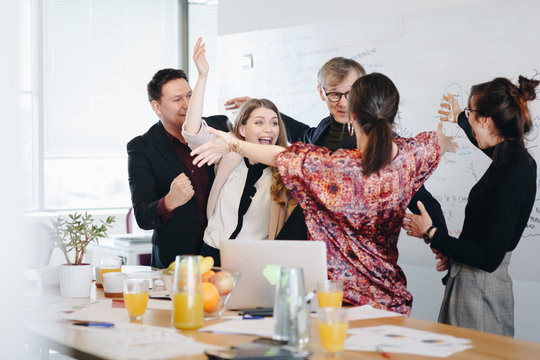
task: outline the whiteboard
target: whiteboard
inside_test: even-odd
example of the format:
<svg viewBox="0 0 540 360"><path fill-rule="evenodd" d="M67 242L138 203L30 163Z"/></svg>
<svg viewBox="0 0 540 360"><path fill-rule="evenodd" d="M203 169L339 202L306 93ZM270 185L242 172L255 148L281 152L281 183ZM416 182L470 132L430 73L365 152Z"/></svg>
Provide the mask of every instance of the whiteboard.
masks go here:
<svg viewBox="0 0 540 360"><path fill-rule="evenodd" d="M361 16L355 21L322 23L220 36L218 40L219 64L219 104L232 97L247 94L253 97L265 97L276 103L280 111L312 126L328 115L328 109L318 96L316 77L319 68L329 59L336 56L353 58L362 64L368 72L381 72L393 79L401 95L397 132L403 136L410 136L422 131L435 130L438 122L437 113L442 94L452 92L465 107L471 85L491 80L499 76L507 77L516 83L518 75L533 77L540 68L540 46L534 25L540 12L540 6L535 0L522 1L501 1L421 9L401 9L397 6L378 13ZM446 154L435 172L425 185L441 204L451 234L458 236L463 223L464 209L470 189L482 175L491 161L471 144L456 124L445 124L445 133L456 137L460 147L455 154ZM514 252L511 269L514 279L540 281L540 272L531 272L528 264L534 264L540 251L540 190L531 217L520 244ZM540 123L540 105L538 100L529 104L535 129L529 136L528 148L539 164L540 156L538 130ZM424 261L411 255L422 245L416 238L408 256L402 252L400 258L410 256L419 262ZM400 242L408 237L402 232Z"/></svg>

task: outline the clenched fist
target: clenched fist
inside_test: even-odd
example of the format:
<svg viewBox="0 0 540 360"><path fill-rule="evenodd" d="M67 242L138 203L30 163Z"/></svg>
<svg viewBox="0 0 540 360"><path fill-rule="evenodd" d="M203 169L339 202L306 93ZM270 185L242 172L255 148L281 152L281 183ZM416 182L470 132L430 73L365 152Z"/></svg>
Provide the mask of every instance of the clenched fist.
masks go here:
<svg viewBox="0 0 540 360"><path fill-rule="evenodd" d="M172 211L178 207L185 204L192 198L194 194L194 190L192 186L191 182L187 176L183 173L175 178L171 184L170 189L166 196L165 195L164 203L167 210Z"/></svg>

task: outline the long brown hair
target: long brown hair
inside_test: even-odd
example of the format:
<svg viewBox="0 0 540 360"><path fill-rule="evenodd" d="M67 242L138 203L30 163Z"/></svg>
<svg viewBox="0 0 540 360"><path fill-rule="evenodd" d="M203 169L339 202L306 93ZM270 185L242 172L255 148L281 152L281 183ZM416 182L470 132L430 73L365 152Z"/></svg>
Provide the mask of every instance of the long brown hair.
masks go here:
<svg viewBox="0 0 540 360"><path fill-rule="evenodd" d="M363 152L362 157L364 169L364 176L379 172L379 170L390 164L392 160L392 128L398 108L400 96L398 91L393 82L385 75L378 73L372 73L363 76L356 80L351 89L349 95L349 109L350 113L355 115L358 122L367 136L367 145Z"/></svg>
<svg viewBox="0 0 540 360"><path fill-rule="evenodd" d="M519 145L523 149L525 149L524 141L524 137L532 128L532 122L527 103L535 99L536 95L535 88L539 85L540 81L529 79L519 75L518 86L514 85L511 81L505 78L496 78L492 81L472 86L468 102L470 107L475 110L478 115L484 117L491 117L491 118L500 136L505 140L495 146L493 157L494 163L499 165L507 162L510 158L509 150L509 142L513 142Z"/></svg>
<svg viewBox="0 0 540 360"><path fill-rule="evenodd" d="M247 121L254 110L262 107L272 110L277 114L279 129L278 140L277 138L276 145L287 147L287 137L286 130L279 111L274 103L267 99L262 98L258 99L253 98L245 102L240 109L238 114L232 131L236 137L246 140L240 133L240 125L246 125ZM279 199L278 195L285 187L277 169L275 167L271 167L272 179L272 183L270 188L270 192L273 200L281 205L285 202Z"/></svg>

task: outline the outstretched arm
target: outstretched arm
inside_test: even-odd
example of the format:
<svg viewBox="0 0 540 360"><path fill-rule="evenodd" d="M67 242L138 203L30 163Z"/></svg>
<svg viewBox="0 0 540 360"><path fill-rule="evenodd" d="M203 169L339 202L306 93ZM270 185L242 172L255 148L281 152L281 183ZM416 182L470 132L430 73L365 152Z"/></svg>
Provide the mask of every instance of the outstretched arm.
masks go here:
<svg viewBox="0 0 540 360"><path fill-rule="evenodd" d="M205 44L201 42L203 38L199 38L194 47L193 59L198 70L198 78L190 100L184 124L184 131L191 134L198 134L201 126L202 118L202 113L204 102L204 96L209 67L205 54Z"/></svg>
<svg viewBox="0 0 540 360"><path fill-rule="evenodd" d="M215 163L223 156L229 152L233 151L238 153L239 155L244 156L253 161L271 166L275 166L277 155L283 151L283 147L275 145L265 145L248 142L238 139L230 134L212 128L208 128L209 133L216 135L214 139L197 148L191 152L192 156L197 155L192 163L200 167L206 164L210 165Z"/></svg>

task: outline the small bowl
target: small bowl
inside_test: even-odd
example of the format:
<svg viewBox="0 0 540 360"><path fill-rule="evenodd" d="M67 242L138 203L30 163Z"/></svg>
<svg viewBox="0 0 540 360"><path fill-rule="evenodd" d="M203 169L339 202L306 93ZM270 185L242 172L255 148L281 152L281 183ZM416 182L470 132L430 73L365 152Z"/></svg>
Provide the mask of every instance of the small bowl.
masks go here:
<svg viewBox="0 0 540 360"><path fill-rule="evenodd" d="M241 273L237 270L227 268L213 267L211 270L215 273L213 274L209 272L203 275L203 282L211 282L218 287L218 291L222 289L218 305L214 308L212 312L205 311L204 313L205 319L218 319L226 309L229 298L237 283ZM165 269L160 271L161 278L165 284L166 289L169 295L173 294L173 287L174 273L165 271ZM226 280L219 280L221 276L231 277Z"/></svg>

